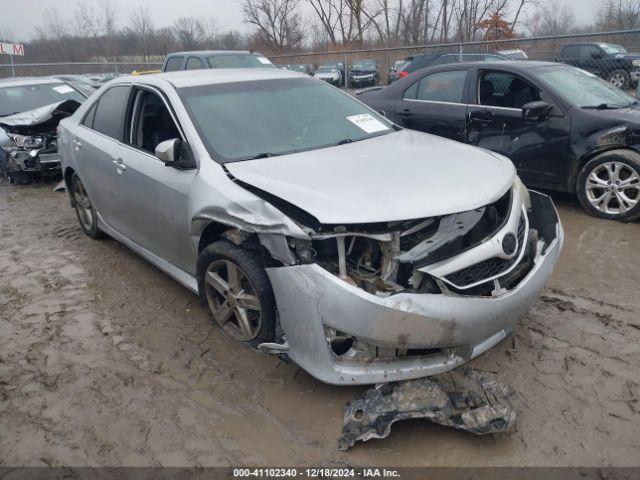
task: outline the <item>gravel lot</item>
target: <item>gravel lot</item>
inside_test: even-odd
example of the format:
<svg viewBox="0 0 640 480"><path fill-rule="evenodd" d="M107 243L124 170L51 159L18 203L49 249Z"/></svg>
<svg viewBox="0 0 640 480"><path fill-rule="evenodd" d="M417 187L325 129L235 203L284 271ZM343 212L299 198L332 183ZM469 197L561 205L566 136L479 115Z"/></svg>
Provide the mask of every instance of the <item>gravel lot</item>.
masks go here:
<svg viewBox="0 0 640 480"><path fill-rule="evenodd" d="M388 439L366 442L343 454L336 449L345 403L364 389L322 385L294 365L238 347L213 326L195 296L122 245L110 239L94 241L82 234L64 194L52 192L53 183L21 187L0 183L0 466L31 465L300 465L304 464L404 466L451 465L638 466L640 457L640 225L608 222L587 217L570 197L556 198L567 235L563 256L548 287L527 318L506 341L471 363L477 369L493 371L517 392L518 423L515 433L498 437L478 437L417 421L395 425Z"/></svg>

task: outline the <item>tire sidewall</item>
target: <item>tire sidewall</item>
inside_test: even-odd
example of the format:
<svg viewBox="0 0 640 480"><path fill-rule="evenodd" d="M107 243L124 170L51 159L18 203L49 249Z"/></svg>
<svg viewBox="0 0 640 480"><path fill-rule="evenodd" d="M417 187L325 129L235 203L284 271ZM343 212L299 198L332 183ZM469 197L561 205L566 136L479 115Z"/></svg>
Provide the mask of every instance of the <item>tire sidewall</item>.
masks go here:
<svg viewBox="0 0 640 480"><path fill-rule="evenodd" d="M610 73L608 78L609 82L611 82L611 78L615 75L621 73L624 77L624 84L622 88L622 89L626 90L630 88L631 79L629 74L626 70L622 69L618 69L616 70L615 70Z"/></svg>
<svg viewBox="0 0 640 480"><path fill-rule="evenodd" d="M75 201L74 195L76 188L77 183L82 183L86 192L86 188L78 175L74 173L71 180L71 195L73 199L74 210L79 224L84 233L90 237L95 239L99 238L103 236L102 232L99 229L97 223L97 217L95 209L93 205L90 200L90 206L92 213L92 225L90 230L86 228L81 220Z"/></svg>
<svg viewBox="0 0 640 480"><path fill-rule="evenodd" d="M218 324L209 305L207 298L204 278L208 268L212 262L223 259L228 260L238 265L254 288L260 302L261 312L261 327L256 338L247 342L233 339L252 349L256 349L260 344L274 341L276 329L276 304L271 284L264 268L256 254L225 240L220 240L212 243L202 250L197 260L197 271L198 291L202 302L207 310L211 320L222 331L231 338L234 338Z"/></svg>
<svg viewBox="0 0 640 480"><path fill-rule="evenodd" d="M577 181L577 192L578 198L582 206L587 212L596 217L605 219L621 221L630 221L634 220L640 216L640 201L630 210L623 214L607 214L598 210L592 206L587 197L586 192L586 182L589 175L597 166L613 161L626 164L640 174L640 156L634 152L613 152L603 154L587 162L580 172Z"/></svg>

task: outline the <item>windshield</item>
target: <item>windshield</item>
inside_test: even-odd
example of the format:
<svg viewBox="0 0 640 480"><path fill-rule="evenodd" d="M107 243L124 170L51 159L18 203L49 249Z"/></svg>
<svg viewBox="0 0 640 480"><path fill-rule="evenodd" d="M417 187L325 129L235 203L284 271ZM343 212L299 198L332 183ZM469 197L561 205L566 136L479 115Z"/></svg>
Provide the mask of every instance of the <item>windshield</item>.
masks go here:
<svg viewBox="0 0 640 480"><path fill-rule="evenodd" d="M628 53L627 52L625 48L619 45L609 44L600 44L600 46L606 53L611 55Z"/></svg>
<svg viewBox="0 0 640 480"><path fill-rule="evenodd" d="M371 60L363 60L365 61L356 62L352 65L352 69L357 69L372 70L376 69L377 66L375 61Z"/></svg>
<svg viewBox="0 0 640 480"><path fill-rule="evenodd" d="M317 72L320 73L330 73L337 72L337 68L335 67L330 67L322 66L318 68Z"/></svg>
<svg viewBox="0 0 640 480"><path fill-rule="evenodd" d="M6 116L27 111L71 99L82 103L86 97L66 83L48 83L50 84L26 85L4 87L0 88L0 116Z"/></svg>
<svg viewBox="0 0 640 480"><path fill-rule="evenodd" d="M278 68L265 57L260 55L244 54L225 54L223 55L208 56L207 61L210 67L211 68Z"/></svg>
<svg viewBox="0 0 640 480"><path fill-rule="evenodd" d="M537 77L554 89L560 96L573 105L584 108L623 108L637 103L636 99L590 73L576 68L567 67L537 68L536 73Z"/></svg>
<svg viewBox="0 0 640 480"><path fill-rule="evenodd" d="M391 124L384 118L349 96L324 83L313 79L296 78L208 85L180 89L179 93L199 134L212 156L222 163L280 155L357 141L391 132Z"/></svg>

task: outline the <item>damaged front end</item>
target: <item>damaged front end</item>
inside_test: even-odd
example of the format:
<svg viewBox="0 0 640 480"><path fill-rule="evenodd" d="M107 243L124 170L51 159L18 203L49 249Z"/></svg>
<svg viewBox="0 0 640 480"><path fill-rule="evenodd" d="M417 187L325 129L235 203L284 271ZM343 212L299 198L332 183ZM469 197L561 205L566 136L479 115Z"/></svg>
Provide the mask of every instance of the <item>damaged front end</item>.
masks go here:
<svg viewBox="0 0 640 480"><path fill-rule="evenodd" d="M60 176L60 159L58 154L56 129L60 121L74 113L81 104L74 100L67 100L62 102L42 107L37 109L0 118L0 127L6 134L10 141L1 147L0 158L0 172L11 182L25 183L44 176Z"/></svg>
<svg viewBox="0 0 640 480"><path fill-rule="evenodd" d="M261 235L262 244L283 265L267 269L275 294L281 326L287 343L262 345L262 350L274 353L284 353L315 377L332 384L374 384L426 377L449 371L481 354L505 338L537 298L556 264L563 239L562 228L554 206L548 196L529 191L517 179L514 186L494 203L470 211L430 218L378 224L322 225L301 216L301 212L272 198L267 199L306 227L310 240L272 235Z"/></svg>

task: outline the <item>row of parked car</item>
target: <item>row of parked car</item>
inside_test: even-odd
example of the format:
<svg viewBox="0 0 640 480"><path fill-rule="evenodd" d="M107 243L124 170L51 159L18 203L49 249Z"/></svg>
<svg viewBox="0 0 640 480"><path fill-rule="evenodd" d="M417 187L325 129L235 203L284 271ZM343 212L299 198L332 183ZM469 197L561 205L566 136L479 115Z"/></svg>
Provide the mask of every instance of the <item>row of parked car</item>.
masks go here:
<svg viewBox="0 0 640 480"><path fill-rule="evenodd" d="M485 352L507 336L537 298L559 258L563 237L561 222L550 198L524 185L577 192L587 211L605 218L629 220L640 216L640 102L589 72L565 64L484 59L417 68L390 84L351 96L324 83L305 74L277 69L266 57L250 52L183 52L166 56L162 74L115 78L87 98L71 84L53 78L0 82L0 127L7 132L3 168L10 178L51 161L62 175L80 227L90 238L111 235L199 295L216 323L235 340L268 353L288 356L315 377L331 384L372 384L418 378L448 371ZM328 71L349 78L343 64L326 64ZM361 78L370 70L352 69Z"/></svg>

